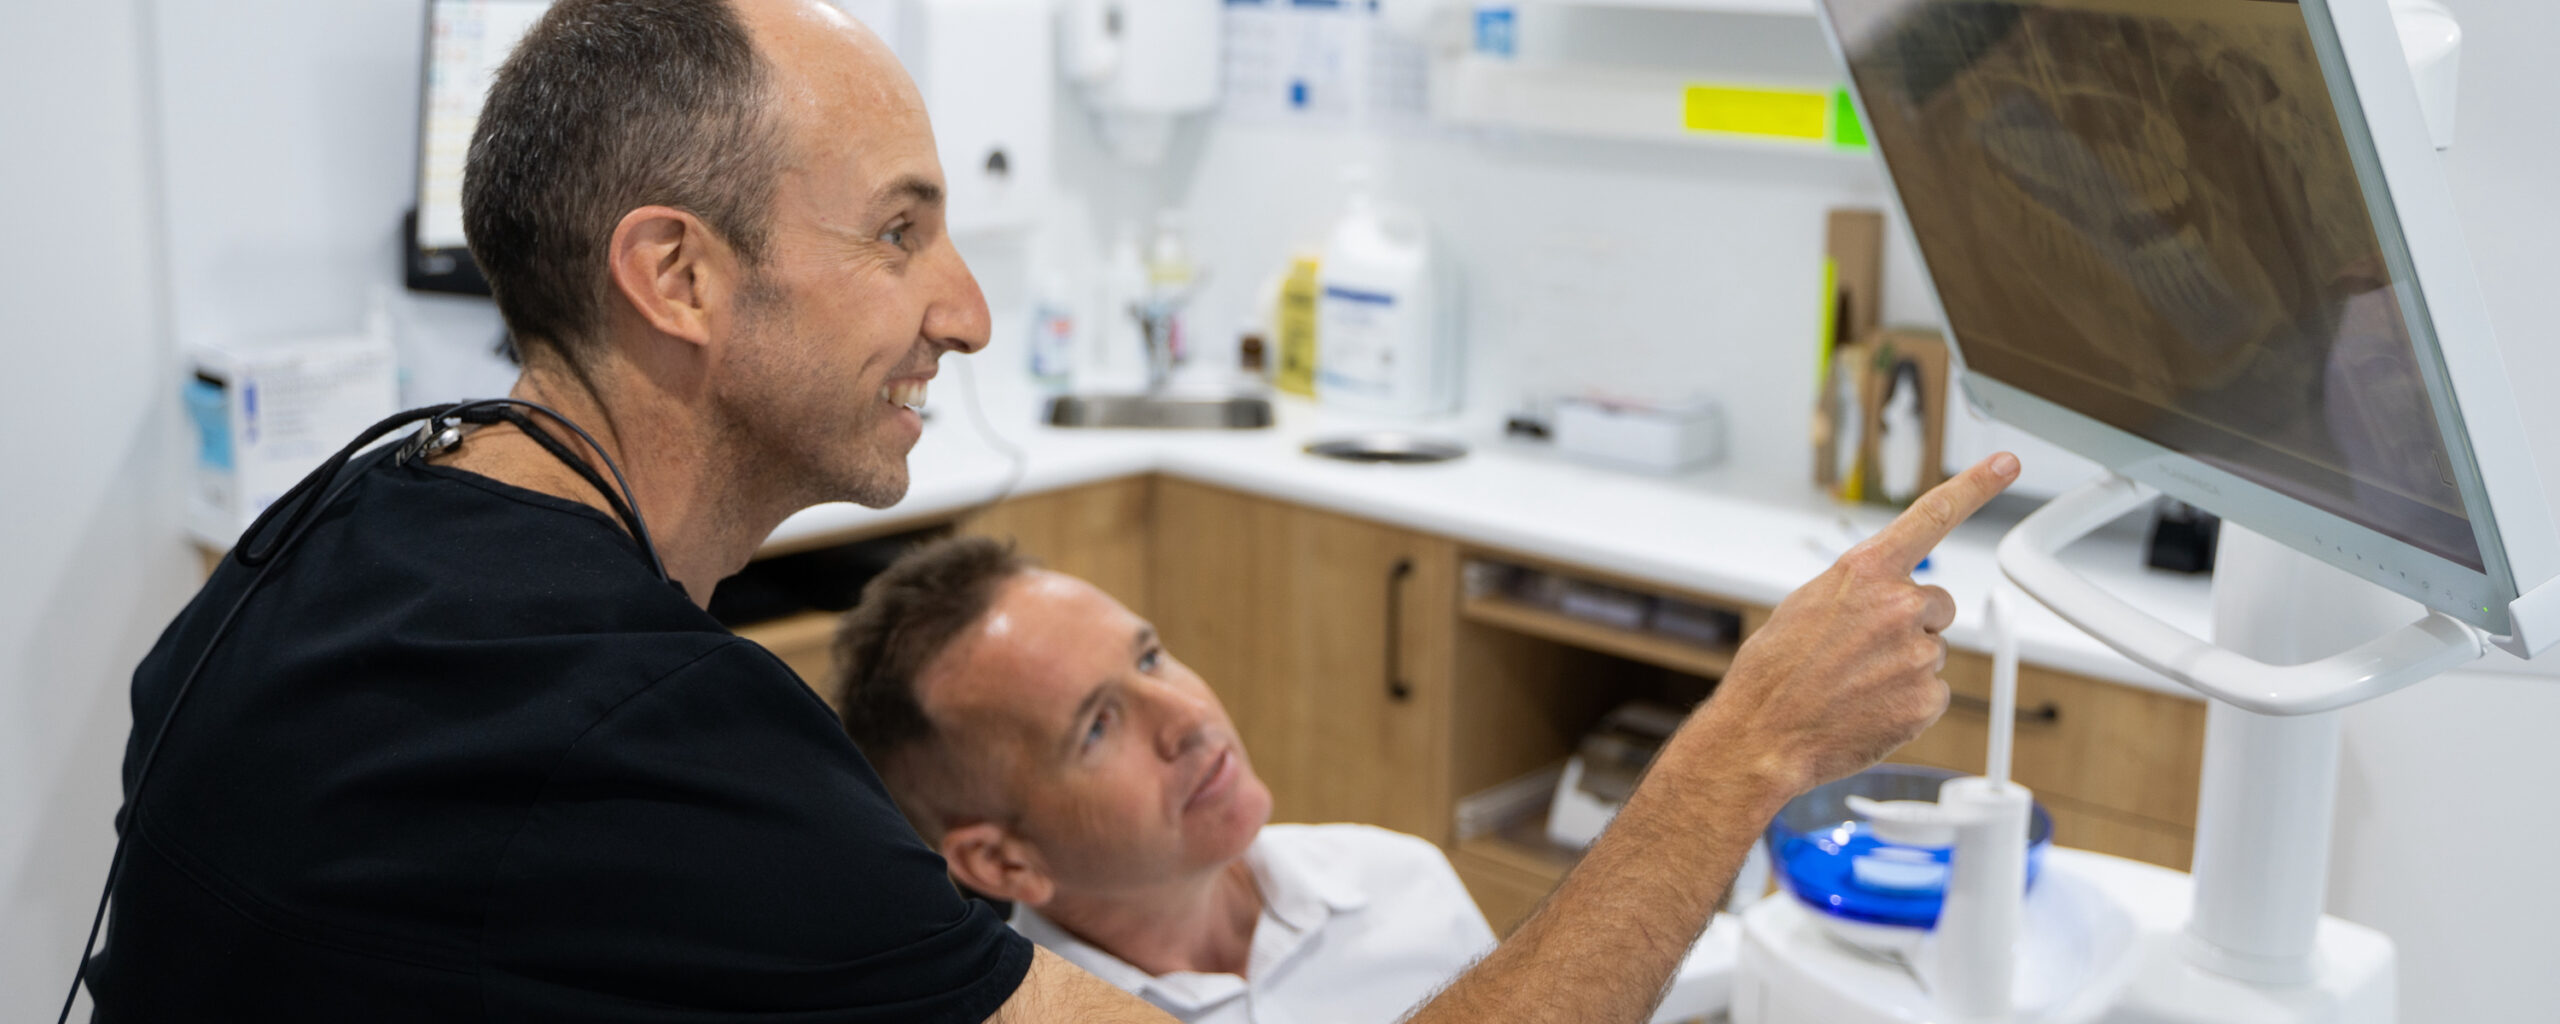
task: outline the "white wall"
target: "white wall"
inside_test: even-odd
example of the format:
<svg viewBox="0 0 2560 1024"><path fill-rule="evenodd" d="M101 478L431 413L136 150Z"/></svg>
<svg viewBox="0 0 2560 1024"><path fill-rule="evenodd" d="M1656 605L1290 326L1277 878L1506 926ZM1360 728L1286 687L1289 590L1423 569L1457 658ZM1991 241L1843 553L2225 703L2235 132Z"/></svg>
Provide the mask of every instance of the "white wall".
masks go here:
<svg viewBox="0 0 2560 1024"><path fill-rule="evenodd" d="M415 294L401 290L402 216L414 203L424 0L262 0L252 3L156 2L155 54L166 187L172 333L181 351L191 342L352 332L362 325L367 302L378 293L389 300L407 381L402 399L409 404L502 392L513 375L489 354L502 325L486 299Z"/></svg>
<svg viewBox="0 0 2560 1024"><path fill-rule="evenodd" d="M145 16L142 0L31 4L11 11L0 41L0 192L6 199L10 242L0 248L0 351L7 352L7 402L0 402L0 1019L48 1019L60 1004L107 865L130 670L189 591L193 560L181 537L174 475L183 464L160 297Z"/></svg>
<svg viewBox="0 0 2560 1024"><path fill-rule="evenodd" d="M1732 148L1590 141L1403 122L1364 138L1341 129L1228 118L1187 131L1165 169L1133 175L1077 142L1090 118L1061 117L1063 170L1074 190L1093 196L1097 235L1118 221L1143 221L1156 202L1182 207L1212 277L1194 321L1206 342L1228 346L1264 278L1280 270L1292 244L1314 246L1340 209L1339 166L1354 157L1380 165L1388 198L1422 209L1463 273L1469 405L1506 411L1527 396L1591 391L1668 401L1705 393L1727 405L1734 477L1774 482L1803 480L1810 450L1805 434L1816 363L1825 211L1836 206L1886 207L1883 179L1871 161L1852 156L1780 154ZM1778 79L1835 79L1827 46L1812 19L1576 11L1568 19L1531 17L1522 31L1526 47L1548 26L1575 39L1542 47L1565 55L1597 51ZM1928 320L1933 314L1904 243L1896 241L1891 257L1886 312L1894 321Z"/></svg>

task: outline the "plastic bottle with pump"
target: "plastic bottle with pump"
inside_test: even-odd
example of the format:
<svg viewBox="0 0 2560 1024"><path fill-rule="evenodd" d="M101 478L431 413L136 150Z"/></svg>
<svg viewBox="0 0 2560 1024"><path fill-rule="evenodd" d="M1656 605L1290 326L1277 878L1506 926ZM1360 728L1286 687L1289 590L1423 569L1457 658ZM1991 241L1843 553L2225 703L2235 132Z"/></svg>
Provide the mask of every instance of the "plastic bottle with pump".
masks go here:
<svg viewBox="0 0 2560 1024"><path fill-rule="evenodd" d="M1451 278L1434 251L1427 224L1414 211L1388 205L1375 198L1367 168L1355 165L1344 174L1348 195L1345 211L1327 237L1319 269L1321 288L1318 310L1317 395L1324 403L1356 411L1419 417L1453 411L1457 397L1457 368Z"/></svg>

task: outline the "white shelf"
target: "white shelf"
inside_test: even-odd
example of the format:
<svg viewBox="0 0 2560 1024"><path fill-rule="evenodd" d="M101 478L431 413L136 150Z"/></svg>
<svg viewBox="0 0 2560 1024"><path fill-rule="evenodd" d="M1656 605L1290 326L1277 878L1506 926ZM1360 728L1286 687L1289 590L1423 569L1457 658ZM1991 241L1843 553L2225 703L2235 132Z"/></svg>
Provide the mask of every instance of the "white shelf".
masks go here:
<svg viewBox="0 0 2560 1024"><path fill-rule="evenodd" d="M1816 15L1815 0L1516 0L1519 6L1557 6L1634 9L1811 17Z"/></svg>
<svg viewBox="0 0 2560 1024"><path fill-rule="evenodd" d="M1700 83L1701 75L1654 70L1587 65L1522 63L1470 54L1439 62L1433 85L1433 116L1453 124L1500 127L1577 137L1703 145L1861 161L1873 160L1870 149L1838 147L1830 142L1688 131L1684 126L1684 96L1689 88ZM1763 83L1773 88L1823 91L1820 83Z"/></svg>

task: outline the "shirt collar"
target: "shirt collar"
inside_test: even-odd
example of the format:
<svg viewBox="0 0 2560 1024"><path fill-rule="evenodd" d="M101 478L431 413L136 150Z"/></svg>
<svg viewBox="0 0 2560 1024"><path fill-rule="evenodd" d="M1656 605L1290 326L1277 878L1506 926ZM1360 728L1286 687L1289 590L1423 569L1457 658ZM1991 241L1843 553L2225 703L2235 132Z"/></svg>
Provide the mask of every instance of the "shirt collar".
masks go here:
<svg viewBox="0 0 2560 1024"><path fill-rule="evenodd" d="M1259 835L1244 856L1264 900L1263 918L1258 922L1249 970L1257 979L1280 967L1331 915L1359 910L1367 905L1368 897L1349 875L1346 865L1329 864L1285 843L1270 842L1267 834ZM1233 975L1184 972L1157 977L1077 937L1028 906L1017 904L1010 922L1024 936L1122 990L1138 994L1180 1012L1195 1013L1246 992L1246 981Z"/></svg>
<svg viewBox="0 0 2560 1024"><path fill-rule="evenodd" d="M1263 895L1266 913L1301 931L1311 931L1331 914L1359 910L1368 904L1368 896L1348 873L1348 865L1326 863L1293 844L1272 842L1266 832L1246 851L1245 858Z"/></svg>

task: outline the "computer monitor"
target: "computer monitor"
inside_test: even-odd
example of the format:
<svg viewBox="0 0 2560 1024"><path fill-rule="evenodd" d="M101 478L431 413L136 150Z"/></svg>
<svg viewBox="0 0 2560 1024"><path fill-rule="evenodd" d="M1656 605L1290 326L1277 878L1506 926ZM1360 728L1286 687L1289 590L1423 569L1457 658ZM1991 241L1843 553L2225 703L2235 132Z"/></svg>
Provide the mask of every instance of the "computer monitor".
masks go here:
<svg viewBox="0 0 2560 1024"><path fill-rule="evenodd" d="M495 71L549 5L551 0L429 0L423 62L416 205L408 221L407 286L415 290L487 295L490 290L469 253L462 223L462 180L470 142Z"/></svg>
<svg viewBox="0 0 2560 1024"><path fill-rule="evenodd" d="M2386 2L2381 0L1819 0L1955 343L1969 399L1985 411L2144 483L2498 635L2515 632L2510 606L2560 573L2560 545Z"/></svg>

